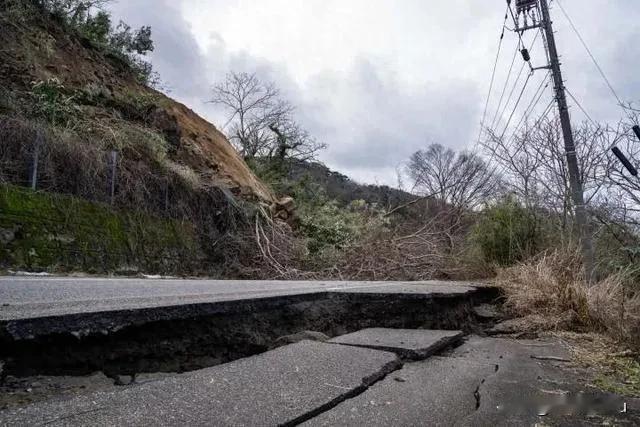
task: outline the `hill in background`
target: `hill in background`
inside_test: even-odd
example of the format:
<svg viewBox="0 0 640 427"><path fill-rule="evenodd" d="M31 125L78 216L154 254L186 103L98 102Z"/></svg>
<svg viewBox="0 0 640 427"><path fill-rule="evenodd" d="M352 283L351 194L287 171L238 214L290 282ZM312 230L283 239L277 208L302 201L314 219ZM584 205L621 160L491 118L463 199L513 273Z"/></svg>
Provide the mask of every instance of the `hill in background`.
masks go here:
<svg viewBox="0 0 640 427"><path fill-rule="evenodd" d="M410 193L384 185L361 184L338 172L333 171L321 163L290 159L287 164L287 179L292 182L299 182L303 180L308 180L318 185L324 190L327 197L335 200L343 206L357 200L363 200L369 204L375 204L383 208L392 207L410 202L417 197Z"/></svg>

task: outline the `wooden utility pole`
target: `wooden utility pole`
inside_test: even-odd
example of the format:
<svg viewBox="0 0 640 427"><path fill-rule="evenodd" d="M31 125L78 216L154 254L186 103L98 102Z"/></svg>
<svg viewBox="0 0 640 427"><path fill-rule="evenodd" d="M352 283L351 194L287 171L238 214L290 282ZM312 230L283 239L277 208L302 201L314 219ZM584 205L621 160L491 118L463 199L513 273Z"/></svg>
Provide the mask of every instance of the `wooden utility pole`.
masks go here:
<svg viewBox="0 0 640 427"><path fill-rule="evenodd" d="M575 211L575 225L580 241L585 272L589 283L594 279L594 254L590 226L585 204L583 188L573 133L572 129L559 58L549 9L548 0L539 0L536 6L536 0L516 0L516 6L518 13L524 12L525 16L538 6L540 12L540 22L527 25L526 20L524 26L515 30L521 33L530 29L541 28L544 32L550 62L548 66L539 68L550 69L552 74L564 141L570 185L570 189Z"/></svg>

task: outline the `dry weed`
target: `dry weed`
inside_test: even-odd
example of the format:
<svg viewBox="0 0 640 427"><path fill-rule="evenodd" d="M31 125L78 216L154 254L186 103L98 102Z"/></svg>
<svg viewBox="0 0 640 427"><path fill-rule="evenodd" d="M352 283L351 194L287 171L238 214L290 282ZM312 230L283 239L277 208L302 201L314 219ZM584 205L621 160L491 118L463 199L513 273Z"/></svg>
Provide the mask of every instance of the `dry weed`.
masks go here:
<svg viewBox="0 0 640 427"><path fill-rule="evenodd" d="M625 271L610 276L590 286L584 280L578 250L571 248L562 248L546 253L520 265L500 270L495 283L505 290L505 309L510 315L520 318L543 318L546 322L535 322L541 330L558 329L583 332L604 332L627 345L638 348L640 344L640 295L630 291L629 281L633 275Z"/></svg>
<svg viewBox="0 0 640 427"><path fill-rule="evenodd" d="M560 332L552 334L562 339L566 344L574 361L579 366L587 369L592 383L599 388L619 394L633 396L640 396L640 361L637 353L618 341L606 335L598 333L590 333L586 334L567 332Z"/></svg>
<svg viewBox="0 0 640 427"><path fill-rule="evenodd" d="M583 285L580 256L576 250L570 249L562 249L543 254L525 263L512 267L499 270L496 283L505 290L506 297L505 308L509 314L518 317L522 317L530 315L562 316L569 312L575 313L580 320L585 321L587 312L587 300Z"/></svg>
<svg viewBox="0 0 640 427"><path fill-rule="evenodd" d="M589 311L589 315L593 322L614 337L637 348L640 348L640 295L630 290L633 285L629 279L634 276L628 271L624 271L606 278L587 290L587 296Z"/></svg>

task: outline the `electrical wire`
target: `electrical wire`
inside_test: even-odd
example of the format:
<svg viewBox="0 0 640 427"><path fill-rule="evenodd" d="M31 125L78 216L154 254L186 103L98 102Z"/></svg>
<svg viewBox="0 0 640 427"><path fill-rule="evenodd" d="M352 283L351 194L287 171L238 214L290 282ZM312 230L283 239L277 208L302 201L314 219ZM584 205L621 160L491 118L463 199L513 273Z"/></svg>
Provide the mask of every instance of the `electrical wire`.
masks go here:
<svg viewBox="0 0 640 427"><path fill-rule="evenodd" d="M565 86L565 91L582 112L593 125L597 127L600 127L593 119L591 116L582 105L574 96L569 89Z"/></svg>
<svg viewBox="0 0 640 427"><path fill-rule="evenodd" d="M498 104L498 108L489 128L492 129L496 125L496 121L498 117L503 117L508 105L510 103L519 81L523 71L527 64L527 62L523 62L517 77L510 92L501 114L499 116L498 113L502 104ZM534 37L529 46L529 53L532 49L538 39L539 33L536 33L535 37ZM505 83L505 89L509 81L508 77ZM516 50L519 51L521 45L519 44ZM529 67L531 68L531 63L529 63ZM508 73L511 74L511 71Z"/></svg>
<svg viewBox="0 0 640 427"><path fill-rule="evenodd" d="M503 118L505 114L517 87L523 72L528 62L523 62L523 63L515 80L506 102L503 109L497 117ZM532 41L529 50L532 49L540 33L536 33L536 35ZM492 122L491 129L493 129L495 125L499 123ZM499 106L496 112L496 114L499 110Z"/></svg>
<svg viewBox="0 0 640 427"><path fill-rule="evenodd" d="M605 82L613 96L616 100L618 105L622 108L626 115L628 112L621 99L608 78L581 34L565 9L562 4L560 0L556 0L556 3L567 20L570 26L578 38Z"/></svg>
<svg viewBox="0 0 640 427"><path fill-rule="evenodd" d="M516 47L510 67L503 88L499 101L498 106L495 113L490 126L488 128L493 129L503 102L506 91L511 78L511 76L515 62L520 51L520 43ZM520 74L522 73L522 68Z"/></svg>
<svg viewBox="0 0 640 427"><path fill-rule="evenodd" d="M503 42L506 29L506 23L508 19L508 12L505 12L505 16L503 22L501 34L495 61L494 64L490 83L489 90L486 100L484 110L476 143L476 145L480 142L485 123L488 107L489 103L495 80L495 76ZM507 9L509 9L509 5L507 5Z"/></svg>
<svg viewBox="0 0 640 427"><path fill-rule="evenodd" d="M548 114L553 108L556 102L555 96L554 98L552 98L548 105L545 109L542 114L534 124L534 128L538 126L544 118L546 118Z"/></svg>
<svg viewBox="0 0 640 427"><path fill-rule="evenodd" d="M502 139L506 133L516 111L521 101L533 73L529 73L526 79L519 96L516 102L510 115L504 130L501 134L500 139Z"/></svg>
<svg viewBox="0 0 640 427"><path fill-rule="evenodd" d="M547 88L548 88L551 82L550 76L550 72L548 72L544 79L541 82L528 107L526 108L520 121L515 128L515 129L510 140L513 139L520 129L522 125L526 122L531 114L539 103Z"/></svg>

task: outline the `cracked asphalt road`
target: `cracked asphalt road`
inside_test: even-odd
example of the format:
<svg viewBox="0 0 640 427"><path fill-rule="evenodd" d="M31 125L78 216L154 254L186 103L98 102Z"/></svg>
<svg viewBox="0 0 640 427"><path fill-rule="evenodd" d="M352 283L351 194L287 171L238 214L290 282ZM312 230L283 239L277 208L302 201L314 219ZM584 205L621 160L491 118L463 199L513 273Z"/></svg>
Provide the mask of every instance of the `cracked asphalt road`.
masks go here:
<svg viewBox="0 0 640 427"><path fill-rule="evenodd" d="M171 306L229 301L241 301L250 299L332 292L435 294L443 295L468 293L475 289L468 283L429 281L425 282L353 282L318 281L265 281L150 279L43 277L25 277L5 276L0 278L0 321L80 313L86 313Z"/></svg>
<svg viewBox="0 0 640 427"><path fill-rule="evenodd" d="M442 426L501 426L506 425L523 426L546 425L640 425L640 401L601 393L587 387L578 375L563 363L536 359L530 356L566 356L564 347L556 340L521 340L471 337L468 341L445 356L435 356L420 362L409 363L369 388L365 392L306 422L310 426L415 426L419 425ZM609 410L592 416L580 415L567 416L561 413L563 399L569 401L580 396L590 396L608 400ZM626 401L629 412L624 414L618 413Z"/></svg>
<svg viewBox="0 0 640 427"><path fill-rule="evenodd" d="M0 412L0 425L58 425L139 426L155 425L162 426L189 425L193 426L230 425L256 426L297 424L359 392L385 375L401 366L400 359L392 353L353 347L304 341L252 357L162 380L128 388L85 395L65 401L44 402L18 409Z"/></svg>
<svg viewBox="0 0 640 427"><path fill-rule="evenodd" d="M640 401L624 400L588 389L578 374L563 364L564 349L558 341L526 341L472 337L454 350L422 361L401 363L397 355L386 351L357 347L352 334L350 345L303 342L210 368L119 388L87 393L62 401L56 399L0 412L0 425L30 425L40 423L66 425L291 425L305 422L309 425L481 425L583 425L587 424L640 425ZM0 320L10 325L23 318L28 326L33 319L49 322L44 316L90 313L102 317L105 311L118 310L127 318L140 309L166 310L187 304L250 300L261 298L328 293L418 294L419 301L430 296L464 295L476 289L468 284L436 282L412 283L324 282L273 282L115 279L33 278L0 278ZM608 400L613 409L628 403L628 412L622 415L618 411L592 416L568 416L555 412L545 403L583 396L585 391ZM412 348L418 345L407 340L378 336L380 330L359 334L365 342L373 338L379 348L401 344ZM541 360L551 355L559 360Z"/></svg>

